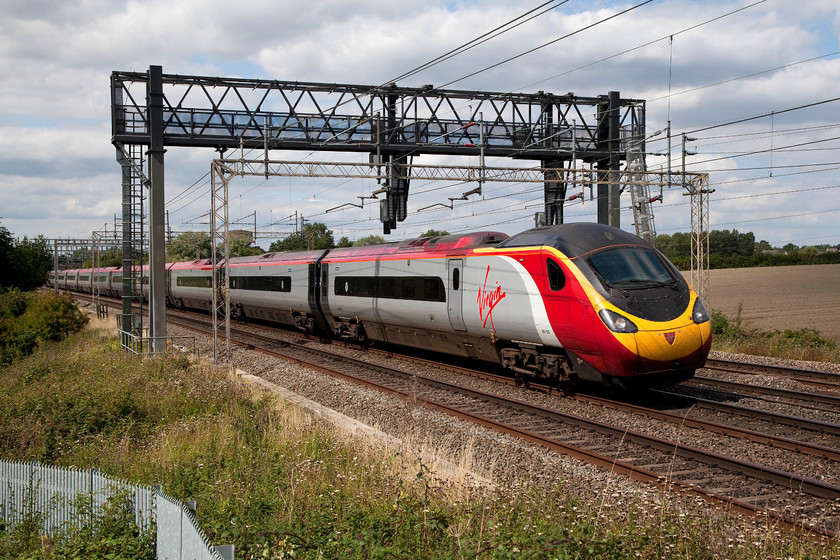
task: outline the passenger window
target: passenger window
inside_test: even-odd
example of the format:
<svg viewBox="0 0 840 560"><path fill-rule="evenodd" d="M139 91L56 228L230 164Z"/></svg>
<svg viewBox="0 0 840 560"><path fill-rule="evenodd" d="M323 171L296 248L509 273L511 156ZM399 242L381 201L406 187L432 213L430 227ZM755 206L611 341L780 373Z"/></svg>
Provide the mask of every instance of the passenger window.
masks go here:
<svg viewBox="0 0 840 560"><path fill-rule="evenodd" d="M546 263L549 288L552 291L561 291L565 285L565 276L562 269L558 263L551 259L547 259Z"/></svg>
<svg viewBox="0 0 840 560"><path fill-rule="evenodd" d="M458 268L454 268L452 278L453 286L452 286L455 291L459 290L460 280L460 269Z"/></svg>

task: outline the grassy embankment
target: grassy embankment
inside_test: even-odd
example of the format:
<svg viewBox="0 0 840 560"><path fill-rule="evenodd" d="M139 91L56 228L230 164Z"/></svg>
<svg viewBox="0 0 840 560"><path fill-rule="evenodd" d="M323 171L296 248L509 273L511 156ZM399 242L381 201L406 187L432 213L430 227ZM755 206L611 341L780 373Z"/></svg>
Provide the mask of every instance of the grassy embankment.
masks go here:
<svg viewBox="0 0 840 560"><path fill-rule="evenodd" d="M741 305L732 319L720 312L712 312L713 337L712 348L720 351L778 358L835 363L840 363L840 346L833 341L825 338L815 329L792 329L767 331L747 326L741 319Z"/></svg>
<svg viewBox="0 0 840 560"><path fill-rule="evenodd" d="M594 495L564 479L547 489L521 479L512 487L488 489L461 484L457 473L444 479L429 470L414 451L426 437L422 435L402 449L393 449L322 426L297 409L253 388L231 375L181 357L142 361L119 351L112 332L101 327L88 329L59 344L44 344L34 355L0 368L0 456L7 459L101 468L105 473L144 483L161 483L168 494L198 501L198 520L215 544L236 544L236 558L588 558L611 559L636 558L808 558L839 557L838 549L787 539L771 527L746 536L732 531L726 516L710 518L678 506L674 497L661 493L658 500L634 501L605 490ZM57 541L46 547L25 527L10 532L0 529L0 557L51 558L150 557L143 536L115 537L91 530L85 544ZM459 466L465 471L483 469L464 460Z"/></svg>

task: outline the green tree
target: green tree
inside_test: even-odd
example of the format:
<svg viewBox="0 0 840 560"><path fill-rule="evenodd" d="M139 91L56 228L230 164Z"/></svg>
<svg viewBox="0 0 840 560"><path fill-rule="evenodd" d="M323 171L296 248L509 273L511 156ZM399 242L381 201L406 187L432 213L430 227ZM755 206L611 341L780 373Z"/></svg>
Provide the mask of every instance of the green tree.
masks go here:
<svg viewBox="0 0 840 560"><path fill-rule="evenodd" d="M118 266L122 266L122 251L116 248L109 248L100 252L100 258L99 266L103 267Z"/></svg>
<svg viewBox="0 0 840 560"><path fill-rule="evenodd" d="M292 234L284 239L273 242L268 250L274 252L278 252L300 250L317 250L330 249L335 247L333 235L333 231L328 229L325 224L318 222L310 224L305 224L302 231Z"/></svg>
<svg viewBox="0 0 840 560"><path fill-rule="evenodd" d="M381 244L386 243L386 241L383 236L373 234L359 239L354 243L354 246L361 246Z"/></svg>
<svg viewBox="0 0 840 560"><path fill-rule="evenodd" d="M342 236L339 240L337 246L339 248L350 247L354 245L354 243L350 241L348 237L346 236Z"/></svg>
<svg viewBox="0 0 840 560"><path fill-rule="evenodd" d="M210 258L211 254L211 246L209 233L203 232L184 232L173 239L166 247L166 259L169 261L189 261L204 258Z"/></svg>
<svg viewBox="0 0 840 560"><path fill-rule="evenodd" d="M89 268L92 258L92 253L90 249L84 248L74 249L67 259L68 268Z"/></svg>
<svg viewBox="0 0 840 560"><path fill-rule="evenodd" d="M754 251L755 252L771 251L773 248L767 240L761 240L755 244Z"/></svg>
<svg viewBox="0 0 840 560"><path fill-rule="evenodd" d="M690 257L691 251L691 234L678 232L672 235L665 234L657 235L656 240L656 247L668 258L672 260Z"/></svg>
<svg viewBox="0 0 840 560"><path fill-rule="evenodd" d="M53 267L53 257L47 241L43 236L30 240L25 237L21 240L16 241L14 246L13 255L16 271L14 285L25 291L31 290L44 285Z"/></svg>
<svg viewBox="0 0 840 560"><path fill-rule="evenodd" d="M25 291L44 285L52 268L53 258L46 239L42 236L29 240L26 236L21 240L14 239L9 231L4 227L0 226L0 288L9 288L16 287Z"/></svg>
<svg viewBox="0 0 840 560"><path fill-rule="evenodd" d="M14 271L13 267L11 266L12 260L13 243L14 241L10 232L4 227L0 226L0 287L7 287L12 286L12 275Z"/></svg>
<svg viewBox="0 0 840 560"><path fill-rule="evenodd" d="M728 257L736 255L748 257L752 255L755 249L755 243L754 234L750 232L742 234L734 230L712 230L709 235L709 245L710 253L718 255L722 257Z"/></svg>
<svg viewBox="0 0 840 560"><path fill-rule="evenodd" d="M259 247L252 246L253 241L253 237L251 233L246 231L235 231L230 232L229 245L230 256L248 256L259 255L263 253L263 250Z"/></svg>
<svg viewBox="0 0 840 560"><path fill-rule="evenodd" d="M422 237L435 237L449 235L449 232L445 230L441 230L430 229L422 234L418 237L424 238Z"/></svg>

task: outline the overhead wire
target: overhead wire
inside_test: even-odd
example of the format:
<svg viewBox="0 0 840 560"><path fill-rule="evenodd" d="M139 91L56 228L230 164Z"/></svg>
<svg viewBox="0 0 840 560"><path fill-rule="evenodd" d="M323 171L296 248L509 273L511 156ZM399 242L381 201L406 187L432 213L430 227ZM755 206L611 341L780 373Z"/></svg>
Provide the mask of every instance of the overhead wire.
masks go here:
<svg viewBox="0 0 840 560"><path fill-rule="evenodd" d="M452 84L472 76L478 73L488 70L497 66L505 63L525 55L538 49L553 43L561 39L567 37L565 36L564 36L553 41L540 46L540 47L535 48L520 54L514 57L505 60L493 65L486 68L473 73L469 74L458 79L447 83L439 87L445 87ZM736 13L745 9L761 3L766 0L762 0L761 2L756 2L754 3L729 13L722 16L717 17L697 25L690 28L688 28L676 33L682 33L691 29L710 22L715 21L733 13ZM724 126L728 124L736 124L741 122L745 122L746 120L750 120L754 118L761 118L767 115L758 115L760 116L756 116L749 118L751 119L742 119L737 121L733 121L730 123L726 123L715 126L698 129L689 133L699 132L705 130L711 129L712 128L716 128L720 126ZM412 75L416 72L415 71L419 72L428 67L431 67L432 64L429 66L422 65L406 73L404 76L408 76ZM727 83L735 80L736 79L742 79L750 76L757 75L755 74L751 74L753 75L749 75L739 78L732 79L721 82L717 84L711 84L703 87L711 87L714 85L719 85L723 83ZM456 53L451 56L453 56L460 53L457 53L457 49L452 50L454 51L450 51L450 53L446 53L445 55L440 55L442 56L437 58L441 60L438 62L442 62L448 58L443 58L441 57L445 57L451 53ZM790 109L790 110L794 110L799 108L803 108L812 106L817 104L808 104L810 105L806 105L795 108ZM527 13L530 13L537 9L538 9L543 6L550 4L550 2L546 2L537 8ZM648 3L649 2L644 2L630 9L634 9L638 7ZM437 188L424 191L425 192L431 192L435 190L440 190ZM611 19L611 18L630 10L626 10L626 11L619 14L616 14L606 19ZM772 114L778 114L784 111L776 111ZM777 69L786 67L790 65L786 65L782 67L778 67ZM773 69L765 71L764 71L760 73L765 73L770 71ZM677 95L685 92L677 92L677 93L673 95ZM498 26L497 30L505 26ZM404 77L402 76L401 76L396 79L401 79ZM825 102L834 101L832 100L826 100ZM485 36L492 32L494 31L488 32ZM797 63L791 63L791 65L793 64L799 64ZM761 151L759 151L755 153L761 153ZM578 30L576 33L581 31L582 30ZM429 64L434 61L429 61L431 62L426 64ZM453 185L448 185L449 188ZM783 148L776 148L778 150ZM516 19L515 19L511 21L516 21ZM468 46L471 43L467 43ZM641 48L641 46L640 46L636 48ZM524 23L523 21L519 24ZM804 62L803 60L799 63ZM440 187L443 188L448 188L446 187ZM524 16L519 16L520 18ZM603 21L601 22L605 21L607 20L601 20ZM423 194L421 193L423 192L419 193L417 194ZM630 52L628 51L623 51L626 52ZM630 50L634 50L636 49L632 49ZM617 56L619 55L615 55L613 56ZM823 56L827 56L829 55L825 55ZM612 58L614 57L610 57L608 58ZM820 58L822 57L818 57L816 58ZM812 60L814 59L810 59L808 60ZM332 188L336 188L338 187L334 187ZM331 190L333 189L329 189L327 190ZM673 36L674 34L670 35ZM490 39L485 39L488 40ZM652 43L647 43L650 44ZM477 45L472 45L475 46ZM469 49L464 49L467 50ZM605 60L607 59L602 59ZM254 189L249 189L252 190Z"/></svg>
<svg viewBox="0 0 840 560"><path fill-rule="evenodd" d="M759 0L753 3L680 30L611 55L572 69L551 76L542 80L524 86L520 89L530 88L540 84L604 62L624 55L629 53L649 46L667 39L673 40L673 37L679 35L725 18L738 13L762 3L768 0Z"/></svg>
<svg viewBox="0 0 840 560"><path fill-rule="evenodd" d="M516 18L455 49L441 56L402 75L398 79L412 75L445 60L498 36L563 4L569 0L566 0L514 25L512 23L554 2L546 2ZM531 53L617 17L652 2L652 0L647 0L638 4L579 29L575 31L528 50L515 56L499 62L491 66L449 82L439 87L442 88L490 69L496 67Z"/></svg>
<svg viewBox="0 0 840 560"><path fill-rule="evenodd" d="M587 30L637 9L652 2L654 0L646 0L600 20L557 38L509 58L466 75L441 85L440 88L444 88L453 84L474 76L507 63L527 55Z"/></svg>
<svg viewBox="0 0 840 560"><path fill-rule="evenodd" d="M431 60L395 78L391 79L388 83L390 83L407 78L452 58L526 23L566 3L571 0L550 0L499 26ZM555 4L542 11L514 25L513 23L551 4Z"/></svg>
<svg viewBox="0 0 840 560"><path fill-rule="evenodd" d="M767 69L731 78L713 83L682 90L662 96L652 98L645 100L648 102L653 102L705 89L745 79L751 78L772 72L792 67L824 58L840 54L840 50L829 53Z"/></svg>

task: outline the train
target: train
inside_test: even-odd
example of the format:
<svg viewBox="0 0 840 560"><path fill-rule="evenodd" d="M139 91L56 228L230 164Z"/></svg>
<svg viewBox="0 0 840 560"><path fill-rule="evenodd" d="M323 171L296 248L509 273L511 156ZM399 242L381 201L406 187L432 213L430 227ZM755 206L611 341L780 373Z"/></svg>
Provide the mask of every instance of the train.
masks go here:
<svg viewBox="0 0 840 560"><path fill-rule="evenodd" d="M492 231L419 238L386 244L310 251L276 252L230 259L226 266L217 266L217 275L227 272L231 318L264 320L361 344L387 343L500 364L520 378L540 378L568 384L590 382L623 388L669 385L691 378L705 363L711 344L711 319L701 300L672 263L649 243L631 233L602 224L574 223L533 228L511 236ZM208 311L212 310L212 260L166 263L166 302L171 307ZM121 296L122 268L62 270L50 278L59 288ZM145 272L143 292L149 291Z"/></svg>

